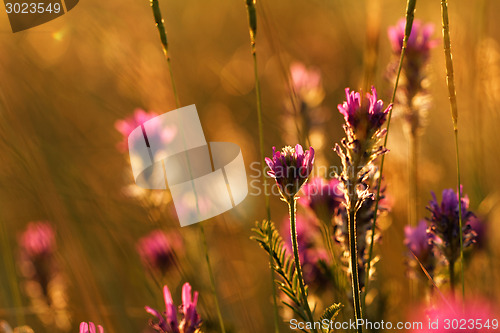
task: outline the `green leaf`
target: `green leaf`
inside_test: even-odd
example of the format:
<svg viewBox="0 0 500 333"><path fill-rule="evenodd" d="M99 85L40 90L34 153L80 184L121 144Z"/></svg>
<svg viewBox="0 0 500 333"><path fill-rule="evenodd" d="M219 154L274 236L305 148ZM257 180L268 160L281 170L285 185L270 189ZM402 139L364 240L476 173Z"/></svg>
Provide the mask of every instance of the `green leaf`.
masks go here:
<svg viewBox="0 0 500 333"><path fill-rule="evenodd" d="M330 306L326 308L321 316L319 321L323 323L323 320L333 321L336 317L340 311L342 307L343 307L341 303L335 303ZM329 328L322 328L322 332L324 333L328 333L330 332Z"/></svg>
<svg viewBox="0 0 500 333"><path fill-rule="evenodd" d="M290 304L283 301L283 304L290 308L301 318L305 320L306 309L305 304L299 288L298 279L293 259L284 246L284 242L282 238L272 222L264 221L260 222L256 222L256 227L251 230L255 233L251 239L256 241L267 253L271 252L273 259L272 268L282 281L276 281L278 288L291 300ZM272 237L269 239L269 234Z"/></svg>

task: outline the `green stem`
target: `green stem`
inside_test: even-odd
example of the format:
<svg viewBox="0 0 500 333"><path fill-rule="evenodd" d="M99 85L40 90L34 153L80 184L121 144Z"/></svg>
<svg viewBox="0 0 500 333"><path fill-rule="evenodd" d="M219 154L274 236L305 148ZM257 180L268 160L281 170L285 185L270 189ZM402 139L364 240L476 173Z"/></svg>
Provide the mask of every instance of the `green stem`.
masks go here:
<svg viewBox="0 0 500 333"><path fill-rule="evenodd" d="M409 191L409 223L412 227L417 225L418 216L417 212L418 208L418 171L417 167L418 161L418 139L416 134L412 131L410 135L409 144L409 182L410 186Z"/></svg>
<svg viewBox="0 0 500 333"><path fill-rule="evenodd" d="M173 92L175 100L176 107L180 108L180 101L177 90L174 77L170 59L168 52L168 41L163 19L159 5L158 0L150 0L156 25L160 36L160 40L162 45L164 54L166 58ZM206 259L211 286L215 301L216 308L221 330L222 333L225 333L224 323L222 317L217 295L215 280L210 262L210 259L208 253L208 247L204 229L201 223L199 227L201 232L202 242L204 246L205 257ZM185 152L189 170L190 178L193 179L190 162L186 152ZM192 185L195 196L197 210L199 211L198 202L194 183L192 180ZM183 142L185 147L185 137L183 132L182 134ZM181 129L183 128L182 122L180 125Z"/></svg>
<svg viewBox="0 0 500 333"><path fill-rule="evenodd" d="M462 298L465 303L465 292L464 269L464 264L463 241L463 220L462 213L461 188L461 176L459 158L458 130L459 129L455 129L454 134L455 132L455 146L456 150L457 170L457 177L459 197L459 226L460 230L459 234L460 242L460 262L461 272L462 294Z"/></svg>
<svg viewBox="0 0 500 333"><path fill-rule="evenodd" d="M446 65L446 74L451 113L454 129L454 133L456 153L457 174L459 205L459 225L460 229L459 233L460 243L461 277L462 287L462 298L465 305L465 291L464 270L463 247L463 230L461 193L461 181L459 155L458 130L458 111L455 85L453 63L451 51L451 41L449 27L448 7L447 0L441 0L442 25L443 29L443 38L444 50Z"/></svg>
<svg viewBox="0 0 500 333"><path fill-rule="evenodd" d="M216 288L214 275L213 274L212 267L210 262L210 258L208 252L208 247L205 233L204 228L202 224L200 224L200 228L205 255L205 259L206 261L210 279L212 291L214 298L216 308L219 322L221 330L222 333L225 333L224 321L223 320L218 300Z"/></svg>
<svg viewBox="0 0 500 333"><path fill-rule="evenodd" d="M373 255L373 248L376 224L378 213L381 185L385 159L385 155L382 155L380 167L379 178L377 184L377 192L376 196L373 221L371 231L369 252L366 271L365 286L365 292L363 295L363 303L365 306L366 300L366 293L368 289L370 274L371 262ZM393 93L392 92L391 104L394 103L404 58L406 52L407 44L411 31L413 23L416 4L417 0L408 0L406 10L406 19L405 34L402 47ZM386 131L387 130L384 140L384 148L387 147L388 138L392 115L392 107L388 115Z"/></svg>
<svg viewBox="0 0 500 333"><path fill-rule="evenodd" d="M255 0L246 0L246 6L248 15L251 50L253 61L255 84L256 99L259 137L260 156L262 179L265 190L266 188L265 164L264 141L263 121L262 112L262 108L261 93L257 58L256 51L257 16L256 11L256 5ZM269 253L270 273L274 311L275 333L279 333L279 316L277 300L277 296L275 282L275 275L273 267L274 266L273 251L270 247ZM271 214L269 193L265 192L265 204L268 222L271 223ZM272 236L272 230L270 227L269 232L269 240Z"/></svg>
<svg viewBox="0 0 500 333"><path fill-rule="evenodd" d="M350 266L351 270L352 289L355 317L356 322L361 319L362 321L362 311L360 297L361 290L359 284L358 258L357 241L356 214L356 206L358 201L358 197L356 191L356 183L350 180L347 189L349 197L348 210L348 225ZM362 326L357 326L357 332L362 333Z"/></svg>
<svg viewBox="0 0 500 333"><path fill-rule="evenodd" d="M450 261L449 264L449 271L450 283L451 293L452 297L454 297L455 291L455 274L454 265L454 261Z"/></svg>
<svg viewBox="0 0 500 333"><path fill-rule="evenodd" d="M13 252L10 246L10 243L4 223L0 221L1 242L3 246L3 251L2 251L4 259L6 273L7 273L9 280L10 287L14 304L18 309L18 311L15 311L17 323L16 327L17 326L21 326L25 324L25 320L24 313L22 307L22 302L19 287L18 281L16 275L16 268L13 259L14 256L12 252Z"/></svg>
<svg viewBox="0 0 500 333"><path fill-rule="evenodd" d="M314 322L313 316L309 306L307 295L305 288L305 284L303 278L298 249L297 233L296 228L296 198L294 197L288 202L289 206L290 226L290 234L293 248L295 268L297 273L298 281L302 297L309 321L312 323ZM313 332L317 332L315 328L311 328Z"/></svg>
<svg viewBox="0 0 500 333"><path fill-rule="evenodd" d="M418 171L417 167L418 163L418 137L416 131L412 126L410 131L408 159L409 182L408 213L409 224L412 228L417 225L418 215L417 213L418 209ZM413 299L416 294L418 294L418 282L414 279L409 279L410 289L410 299ZM414 113L413 117L418 117L418 115ZM418 111L414 110L412 111L416 113Z"/></svg>

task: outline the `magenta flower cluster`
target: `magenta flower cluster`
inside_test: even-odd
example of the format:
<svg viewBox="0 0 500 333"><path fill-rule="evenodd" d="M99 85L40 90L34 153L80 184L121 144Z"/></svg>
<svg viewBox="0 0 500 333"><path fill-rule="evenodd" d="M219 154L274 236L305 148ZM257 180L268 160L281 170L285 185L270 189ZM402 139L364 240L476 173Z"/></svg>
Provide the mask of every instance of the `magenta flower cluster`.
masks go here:
<svg viewBox="0 0 500 333"><path fill-rule="evenodd" d="M445 189L442 193L442 199L440 204L435 195L432 191L432 199L429 203L428 209L432 215L427 219L430 223L430 232L434 235L433 239L433 243L448 262L454 263L460 256L460 248L459 235L460 231L459 222L459 195L452 189ZM474 215L469 209L469 200L467 196L461 196L461 212L463 224L463 244L465 248L475 242L476 235L469 222ZM462 186L459 193L462 194Z"/></svg>
<svg viewBox="0 0 500 333"><path fill-rule="evenodd" d="M136 247L138 252L145 267L164 274L175 264L175 250L182 248L182 240L177 235L171 234L167 234L160 230L155 230L139 240Z"/></svg>
<svg viewBox="0 0 500 333"><path fill-rule="evenodd" d="M376 88L372 87L371 92L366 94L366 100L363 100L359 92L352 91L348 88L345 89L346 99L343 104L339 104L338 107L339 112L343 115L347 126L353 129L353 132L359 134L360 130L364 130L370 133L376 132L383 125L392 106L392 105L384 109L383 101L378 99Z"/></svg>
<svg viewBox="0 0 500 333"><path fill-rule="evenodd" d="M303 187L299 199L299 203L304 206L309 208L321 222L328 224L330 223L333 216L344 200L344 196L341 182L335 178L328 180L326 180L321 177L312 177Z"/></svg>
<svg viewBox="0 0 500 333"><path fill-rule="evenodd" d="M50 256L54 252L56 245L54 231L51 225L47 222L30 222L21 237L20 244L22 248L29 257L34 258L38 258Z"/></svg>
<svg viewBox="0 0 500 333"><path fill-rule="evenodd" d="M272 158L266 158L265 160L269 168L268 175L275 179L284 200L288 201L292 200L299 191L308 178L312 171L314 160L314 150L311 146L308 150L304 151L301 145L297 144L295 148L288 146L284 147L281 151L277 151L274 146Z"/></svg>
<svg viewBox="0 0 500 333"><path fill-rule="evenodd" d="M165 317L158 311L148 306L145 307L146 311L157 318L158 322L150 322L153 329L160 333L192 333L197 332L201 325L201 318L196 309L198 298L198 292L194 292L192 296L192 289L189 283L184 283L182 290L182 304L178 310L174 303L170 292L166 284L163 289L164 299L166 308ZM178 313L179 311L182 317L181 321L178 320Z"/></svg>
<svg viewBox="0 0 500 333"><path fill-rule="evenodd" d="M405 244L410 251L410 258L413 263L413 254L417 259L423 265L426 271L432 276L434 272L436 259L434 254L433 235L428 232L428 222L422 219L416 227L405 226L404 230L405 236ZM420 271L417 266L417 271Z"/></svg>
<svg viewBox="0 0 500 333"><path fill-rule="evenodd" d="M97 326L97 331L96 329L96 325L92 322L81 322L79 330L79 333L104 333L104 330L102 326L100 325Z"/></svg>
<svg viewBox="0 0 500 333"><path fill-rule="evenodd" d="M431 38L434 32L434 24L423 24L420 20L416 19L413 22L412 30L407 43L407 55L411 57L415 54L421 55L425 60L429 55L431 49L436 46L436 41ZM394 53L401 53L405 31L406 19L400 19L396 25L388 29L388 34Z"/></svg>

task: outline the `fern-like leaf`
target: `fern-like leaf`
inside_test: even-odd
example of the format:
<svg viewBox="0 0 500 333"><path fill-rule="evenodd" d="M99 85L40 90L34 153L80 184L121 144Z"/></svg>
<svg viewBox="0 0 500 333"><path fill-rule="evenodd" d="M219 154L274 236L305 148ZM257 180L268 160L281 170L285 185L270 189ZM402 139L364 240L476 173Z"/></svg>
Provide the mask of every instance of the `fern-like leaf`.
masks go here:
<svg viewBox="0 0 500 333"><path fill-rule="evenodd" d="M272 268L281 279L276 281L279 288L291 301L290 303L283 301L284 305L290 308L302 319L307 321L307 314L305 304L306 300L302 296L299 288L298 277L296 271L293 257L287 251L284 245L284 241L275 227L273 222L264 221L260 222L256 222L256 227L252 229L254 235L250 239L257 241L262 248L273 256L273 266ZM307 286L305 286L306 290L307 295ZM271 239L268 238L271 234Z"/></svg>
<svg viewBox="0 0 500 333"><path fill-rule="evenodd" d="M341 310L342 306L340 303L335 303L330 306L326 308L320 318L320 322L323 323L323 320L327 320L329 322L333 321ZM327 328L322 328L322 332L325 333L329 333L331 329Z"/></svg>

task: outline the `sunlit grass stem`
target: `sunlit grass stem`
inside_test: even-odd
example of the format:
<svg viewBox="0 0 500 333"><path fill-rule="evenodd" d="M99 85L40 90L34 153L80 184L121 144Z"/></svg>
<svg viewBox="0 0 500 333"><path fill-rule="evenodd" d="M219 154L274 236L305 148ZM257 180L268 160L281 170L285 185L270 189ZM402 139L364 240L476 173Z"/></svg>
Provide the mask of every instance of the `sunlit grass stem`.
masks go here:
<svg viewBox="0 0 500 333"><path fill-rule="evenodd" d="M299 254L298 249L297 232L296 227L296 197L293 198L288 201L289 206L290 228L290 233L292 244L294 256L295 269L297 273L298 280L300 291L301 292L308 318L311 323L313 323L314 319L309 305L302 272ZM313 327L311 332L317 332L317 330Z"/></svg>
<svg viewBox="0 0 500 333"><path fill-rule="evenodd" d="M412 130L410 134L409 143L408 163L409 177L409 225L413 227L417 225L418 216L417 211L418 213L418 135Z"/></svg>
<svg viewBox="0 0 500 333"><path fill-rule="evenodd" d="M180 108L180 102L176 86L168 50L168 40L158 0L150 0L151 5L155 21L159 34L164 54L167 62L173 93L175 100L176 107ZM201 222L199 225L203 246L206 261L208 270L211 287L214 298L215 305L220 327L222 333L225 333L225 328L219 304L215 281L211 264L208 252L208 247L204 228ZM190 162L186 151L186 156L190 177L193 180ZM192 183L194 193L196 198L196 192L193 181ZM197 208L199 212L198 201L199 200L195 199ZM185 136L183 135L183 140L185 141ZM182 123L180 128L183 128Z"/></svg>
<svg viewBox="0 0 500 333"><path fill-rule="evenodd" d="M405 33L398 67L396 77L395 83L390 103L393 104L395 99L404 58L406 52L408 40L412 29L416 4L417 0L408 0L406 10L406 18ZM365 287L365 292L363 296L363 306L366 302L366 293L368 289L370 271L373 254L373 248L376 224L380 198L381 184L383 177L383 172L385 159L385 155L382 155L379 174L380 173L377 184L377 192L375 201L374 216L371 230L370 243L366 272ZM391 108L387 118L387 126L386 128L387 132L384 139L384 148L386 148L389 134L393 108Z"/></svg>
<svg viewBox="0 0 500 333"><path fill-rule="evenodd" d="M446 65L446 75L450 106L454 130L454 134L456 153L457 180L458 184L459 222L460 253L462 293L462 299L465 300L464 262L463 253L463 228L462 213L461 190L461 178L459 156L458 129L458 111L455 85L453 63L451 51L451 42L449 28L448 7L447 0L441 0L442 25L444 50Z"/></svg>
<svg viewBox="0 0 500 333"><path fill-rule="evenodd" d="M22 302L20 292L19 285L16 274L16 267L13 259L14 255L11 247L4 221L0 221L0 240L2 244L3 261L5 265L5 270L8 277L9 282L10 286L10 290L13 300L14 305L19 310L15 311L15 315L16 313L17 326L21 326L25 324L25 320L24 313L22 307Z"/></svg>
<svg viewBox="0 0 500 333"><path fill-rule="evenodd" d="M419 204L418 195L418 136L415 129L411 128L409 135L408 168L409 187L408 204L408 213L409 225L414 228L417 225L418 217L418 202ZM409 279L410 289L410 299L413 299L418 293L418 282L413 279ZM419 111L413 110L417 113L414 117L418 117L418 112Z"/></svg>
<svg viewBox="0 0 500 333"><path fill-rule="evenodd" d="M266 188L265 164L264 139L263 124L261 95L257 56L256 47L257 22L256 5L255 0L246 0L246 6L248 15L251 50L253 61L255 84L258 127L259 138L260 158L262 178L264 188ZM270 271L274 312L275 328L275 332L279 333L279 314L278 310L274 271L272 268L274 265L273 252L271 247L269 253L269 260L271 268ZM267 216L267 220L271 223L271 215L269 194L265 190L265 204ZM272 235L272 231L270 227L269 232L270 240Z"/></svg>
<svg viewBox="0 0 500 333"><path fill-rule="evenodd" d="M455 261L450 261L448 264L449 271L450 287L452 296L454 297L455 292L455 272L454 267Z"/></svg>
<svg viewBox="0 0 500 333"><path fill-rule="evenodd" d="M359 282L357 239L356 216L357 211L356 206L358 199L356 192L356 184L352 182L352 186L348 187L349 195L351 196L348 208L348 231L349 237L350 259L350 263L352 284L353 302L354 302L355 318L356 322L362 319L362 308L360 298L360 294L361 292ZM362 333L362 326L357 326L357 332Z"/></svg>

